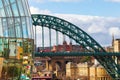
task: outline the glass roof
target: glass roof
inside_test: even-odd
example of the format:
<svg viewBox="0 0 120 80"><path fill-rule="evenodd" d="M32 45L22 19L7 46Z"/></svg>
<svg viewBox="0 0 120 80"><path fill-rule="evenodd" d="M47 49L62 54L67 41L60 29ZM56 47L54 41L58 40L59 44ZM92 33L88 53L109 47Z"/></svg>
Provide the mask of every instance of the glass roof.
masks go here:
<svg viewBox="0 0 120 80"><path fill-rule="evenodd" d="M16 16L14 17L21 16L30 16L30 13L28 8L28 4L26 0L0 0L0 17L7 17Z"/></svg>

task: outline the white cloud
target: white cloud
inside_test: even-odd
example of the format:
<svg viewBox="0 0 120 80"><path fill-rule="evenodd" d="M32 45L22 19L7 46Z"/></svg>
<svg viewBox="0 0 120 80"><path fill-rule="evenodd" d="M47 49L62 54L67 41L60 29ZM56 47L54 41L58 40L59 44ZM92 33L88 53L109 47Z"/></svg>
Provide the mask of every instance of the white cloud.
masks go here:
<svg viewBox="0 0 120 80"><path fill-rule="evenodd" d="M90 34L94 34L99 33L109 34L108 31L109 33L109 28L111 28L113 26L119 27L120 21L120 19L119 18L107 17L93 16L86 15L82 15L68 14L55 14L53 15L64 19L76 25Z"/></svg>
<svg viewBox="0 0 120 80"><path fill-rule="evenodd" d="M120 28L118 27L113 27L109 28L109 34L112 35L119 36L120 38Z"/></svg>
<svg viewBox="0 0 120 80"><path fill-rule="evenodd" d="M50 14L52 12L48 10L47 9L43 10L41 10L38 8L31 6L30 9L31 13L34 14Z"/></svg>
<svg viewBox="0 0 120 80"><path fill-rule="evenodd" d="M91 33L104 33L105 29L105 27L100 25L98 27L98 25L94 23L88 27L88 32Z"/></svg>
<svg viewBox="0 0 120 80"><path fill-rule="evenodd" d="M107 0L105 1L116 2L120 2L120 0Z"/></svg>

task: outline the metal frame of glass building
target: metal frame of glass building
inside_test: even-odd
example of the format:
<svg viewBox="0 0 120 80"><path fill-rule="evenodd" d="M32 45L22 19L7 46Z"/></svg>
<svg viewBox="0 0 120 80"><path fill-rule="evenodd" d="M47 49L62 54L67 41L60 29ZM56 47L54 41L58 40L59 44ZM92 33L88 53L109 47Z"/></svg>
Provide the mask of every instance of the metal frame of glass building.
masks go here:
<svg viewBox="0 0 120 80"><path fill-rule="evenodd" d="M30 61L34 47L33 44L34 44L33 39L34 38L33 33L33 29L32 25L31 16L29 9L28 1L26 0L0 0L0 79L2 79L19 80L16 78L20 78L20 74L28 74L29 77L30 71L31 70L26 70L24 66L30 66Z"/></svg>

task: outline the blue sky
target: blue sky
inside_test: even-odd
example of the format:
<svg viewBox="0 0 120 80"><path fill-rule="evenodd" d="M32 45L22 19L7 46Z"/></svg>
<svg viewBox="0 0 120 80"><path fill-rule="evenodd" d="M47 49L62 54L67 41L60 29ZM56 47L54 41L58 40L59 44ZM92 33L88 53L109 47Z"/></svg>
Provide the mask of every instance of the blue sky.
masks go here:
<svg viewBox="0 0 120 80"><path fill-rule="evenodd" d="M114 34L116 38L120 38L120 9L119 11L120 5L120 0L28 0L30 5L31 13L34 14L40 13L43 14L47 14L57 16L61 18L65 19L73 23L78 26L85 31L90 35L103 46L110 45L112 36L112 34Z"/></svg>
<svg viewBox="0 0 120 80"><path fill-rule="evenodd" d="M110 16L116 17L120 17L120 9L119 11L120 5L120 0L29 0L30 6L38 7L43 10L46 9L52 11L54 13L69 14L77 14L86 15L101 16L107 16L108 18L108 16L112 17Z"/></svg>

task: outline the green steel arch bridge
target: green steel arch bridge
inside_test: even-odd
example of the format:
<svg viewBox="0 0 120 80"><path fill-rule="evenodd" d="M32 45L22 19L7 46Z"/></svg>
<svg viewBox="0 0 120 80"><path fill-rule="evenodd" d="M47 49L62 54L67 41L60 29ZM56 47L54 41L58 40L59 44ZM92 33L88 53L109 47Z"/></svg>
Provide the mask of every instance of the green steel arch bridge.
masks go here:
<svg viewBox="0 0 120 80"><path fill-rule="evenodd" d="M113 79L114 80L120 80L120 66L117 65L119 64L116 64L112 57L113 56L120 56L120 53L109 53L104 50L94 39L81 29L75 25L65 20L61 19L60 18L48 15L36 14L32 14L32 24L35 26L40 26L42 29L42 46L44 50L44 27L47 27L49 30L49 34L50 46L51 48L51 29L55 30L56 32L56 38L57 36L56 40L58 40L58 32L62 33L62 34L67 36L71 39L73 40L80 45L87 51L83 52L36 52L34 53L35 57L42 57L49 56L47 57L58 56L92 56L98 60L96 61L100 61L99 62L105 69L108 73ZM36 33L36 28L35 31ZM35 38L36 40L36 35Z"/></svg>

